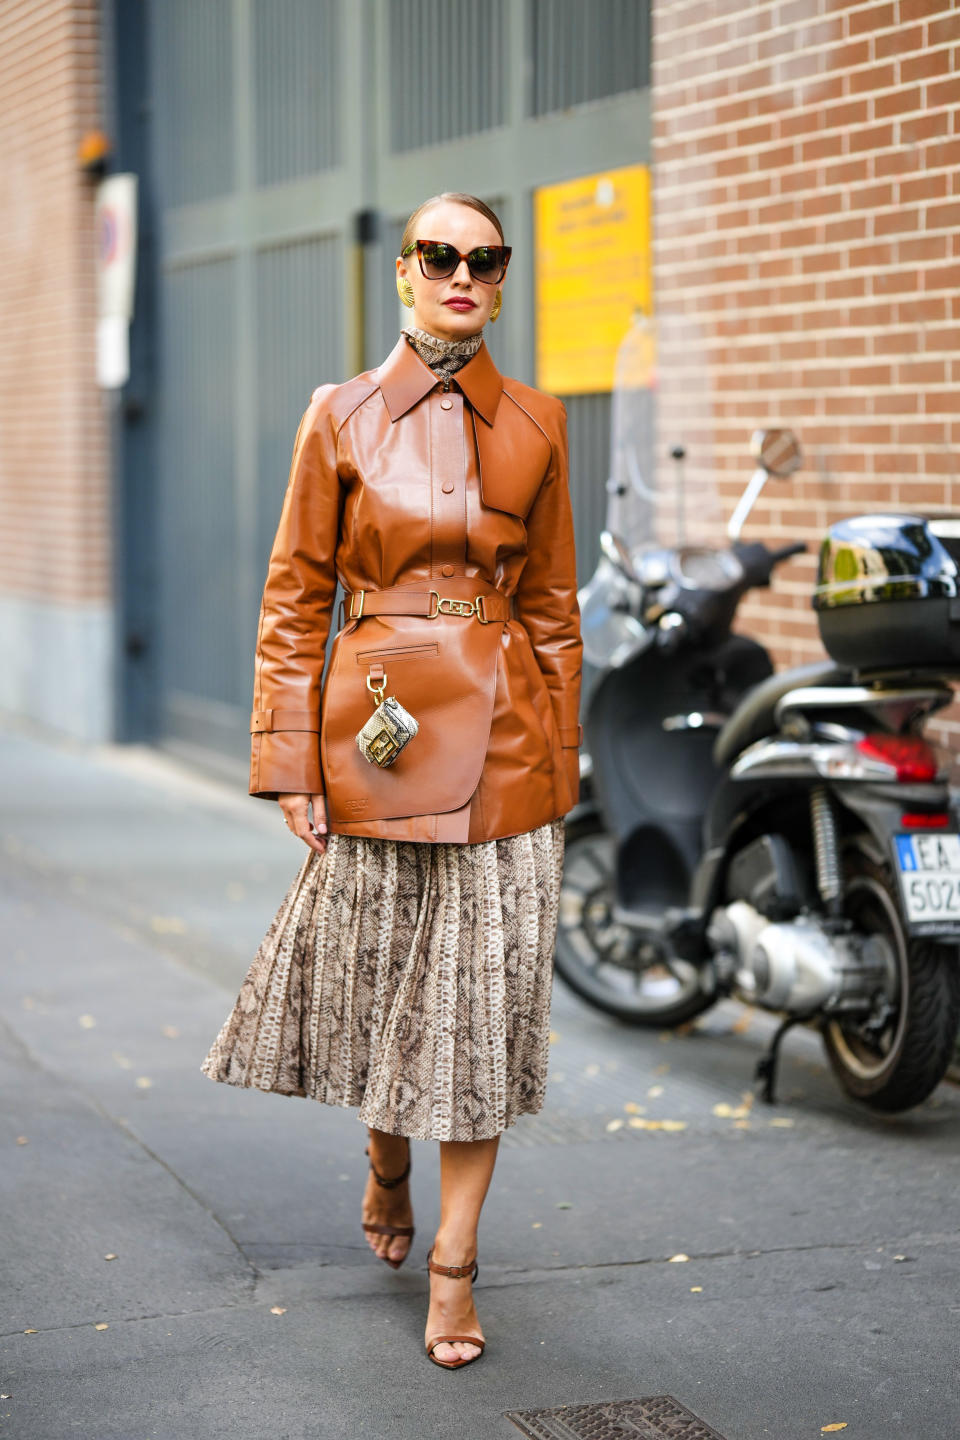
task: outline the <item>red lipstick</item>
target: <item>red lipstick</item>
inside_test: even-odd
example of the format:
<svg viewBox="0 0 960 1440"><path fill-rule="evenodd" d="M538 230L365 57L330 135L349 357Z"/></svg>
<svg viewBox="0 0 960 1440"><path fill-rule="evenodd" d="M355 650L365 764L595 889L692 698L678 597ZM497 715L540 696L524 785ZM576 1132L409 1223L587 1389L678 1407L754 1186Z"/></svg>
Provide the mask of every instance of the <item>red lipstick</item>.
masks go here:
<svg viewBox="0 0 960 1440"><path fill-rule="evenodd" d="M451 308L457 310L468 311L477 308L475 302L465 297L454 297L442 303Z"/></svg>

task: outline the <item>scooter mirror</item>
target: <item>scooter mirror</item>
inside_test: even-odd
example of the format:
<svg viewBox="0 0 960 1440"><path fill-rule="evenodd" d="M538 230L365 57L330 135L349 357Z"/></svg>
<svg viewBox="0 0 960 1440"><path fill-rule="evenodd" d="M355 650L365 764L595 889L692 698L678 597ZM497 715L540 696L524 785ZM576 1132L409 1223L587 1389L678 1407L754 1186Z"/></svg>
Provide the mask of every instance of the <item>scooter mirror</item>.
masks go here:
<svg viewBox="0 0 960 1440"><path fill-rule="evenodd" d="M788 429L773 429L755 431L751 443L751 455L768 474L777 478L787 478L801 467L802 459L800 444L794 433Z"/></svg>
<svg viewBox="0 0 960 1440"><path fill-rule="evenodd" d="M629 550L621 538L610 531L604 530L601 534L600 541L601 551L604 556L630 579L635 580L636 576Z"/></svg>

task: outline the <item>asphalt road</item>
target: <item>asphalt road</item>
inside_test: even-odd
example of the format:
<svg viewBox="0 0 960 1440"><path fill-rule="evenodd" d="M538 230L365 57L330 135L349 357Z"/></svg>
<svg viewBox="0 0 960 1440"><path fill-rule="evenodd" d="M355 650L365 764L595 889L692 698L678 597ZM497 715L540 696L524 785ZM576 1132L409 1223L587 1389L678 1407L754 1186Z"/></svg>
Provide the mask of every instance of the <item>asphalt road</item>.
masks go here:
<svg viewBox="0 0 960 1440"><path fill-rule="evenodd" d="M553 1057L547 1107L506 1132L483 1221L477 1301L489 1342L482 1361L454 1374L431 1366L423 1353L427 1250L438 1213L436 1146L414 1143L413 1173L417 1228L412 1259L397 1273L371 1258L358 1223L366 1136L353 1111L211 1084L198 1068L303 853L269 805L150 753L40 742L9 723L0 733L0 1064L1 1072L0 1435L22 1440L264 1440L378 1436L475 1440L520 1435L503 1412L672 1394L729 1440L810 1440L842 1424L844 1440L955 1440L960 1433L958 1398L960 1091L947 1084L916 1113L882 1121L844 1101L828 1076L815 1035L794 1032L787 1042L778 1107L749 1103L751 1069L771 1030L771 1021L726 1003L682 1036L624 1029L555 988Z"/></svg>

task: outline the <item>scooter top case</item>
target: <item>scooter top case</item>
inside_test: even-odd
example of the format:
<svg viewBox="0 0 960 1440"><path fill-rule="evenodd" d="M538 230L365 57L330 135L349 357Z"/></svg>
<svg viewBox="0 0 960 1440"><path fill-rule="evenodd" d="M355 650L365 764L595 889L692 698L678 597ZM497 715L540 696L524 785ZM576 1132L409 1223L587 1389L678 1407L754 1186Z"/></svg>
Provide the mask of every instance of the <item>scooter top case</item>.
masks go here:
<svg viewBox="0 0 960 1440"><path fill-rule="evenodd" d="M831 526L821 546L818 578L813 601L824 646L834 660L856 672L924 669L946 674L960 674L960 521L957 517L925 518L914 515L877 514L853 517Z"/></svg>
<svg viewBox="0 0 960 1440"><path fill-rule="evenodd" d="M617 842L617 902L627 910L650 915L687 903L690 880L701 855L703 817L722 772L712 756L718 725L734 710L741 696L773 672L769 657L759 645L743 636L730 636L708 649L684 649L670 654L652 646L625 667L608 671L591 695L584 723L586 743L593 762L593 784L606 827Z"/></svg>

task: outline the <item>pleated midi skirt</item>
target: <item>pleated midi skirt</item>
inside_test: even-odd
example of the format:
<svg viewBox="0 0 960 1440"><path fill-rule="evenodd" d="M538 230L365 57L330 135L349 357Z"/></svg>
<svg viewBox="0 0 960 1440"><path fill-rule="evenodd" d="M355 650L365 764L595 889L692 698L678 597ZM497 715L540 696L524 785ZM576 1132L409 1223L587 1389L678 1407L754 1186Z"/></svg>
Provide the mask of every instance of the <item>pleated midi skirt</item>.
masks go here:
<svg viewBox="0 0 960 1440"><path fill-rule="evenodd" d="M420 1139L473 1140L493 1137L543 1104L548 1067L550 995L564 846L564 822L558 820L518 836L475 844L432 844L333 834L323 855L310 851L260 944L235 1004L200 1068L211 1080L359 1108L358 1120L383 1131Z"/></svg>

